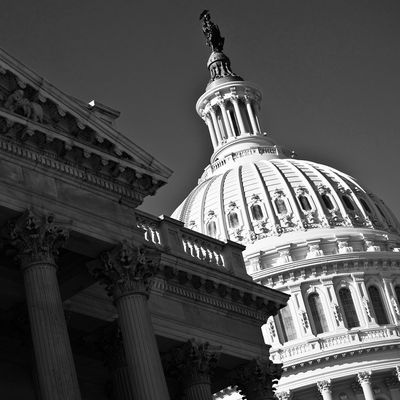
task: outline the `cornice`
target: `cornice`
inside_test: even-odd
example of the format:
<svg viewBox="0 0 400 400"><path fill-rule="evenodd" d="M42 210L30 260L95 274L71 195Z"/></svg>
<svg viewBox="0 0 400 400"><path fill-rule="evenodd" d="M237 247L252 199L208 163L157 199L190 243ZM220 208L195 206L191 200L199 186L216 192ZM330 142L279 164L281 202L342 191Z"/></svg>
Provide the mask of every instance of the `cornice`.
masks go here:
<svg viewBox="0 0 400 400"><path fill-rule="evenodd" d="M120 198L124 198L132 200L137 204L142 202L145 195L146 194L128 184L125 184L109 177L99 172L95 173L73 164L57 158L54 154L48 153L44 151L40 152L28 145L21 145L7 138L0 136L0 150L9 154L10 156L22 159L30 165L34 165L35 168L42 166L48 174L49 169L58 174L65 177L68 180L73 180L85 185L93 186L112 193Z"/></svg>
<svg viewBox="0 0 400 400"><path fill-rule="evenodd" d="M365 252L367 251L344 254L337 254L292 262L272 268L257 271L251 275L255 281L271 287L281 288L281 287L309 280L316 280L327 279L333 275L345 273L354 273L359 272L370 273L375 271L381 273L384 271L388 273L400 273L400 253L387 251L381 252Z"/></svg>

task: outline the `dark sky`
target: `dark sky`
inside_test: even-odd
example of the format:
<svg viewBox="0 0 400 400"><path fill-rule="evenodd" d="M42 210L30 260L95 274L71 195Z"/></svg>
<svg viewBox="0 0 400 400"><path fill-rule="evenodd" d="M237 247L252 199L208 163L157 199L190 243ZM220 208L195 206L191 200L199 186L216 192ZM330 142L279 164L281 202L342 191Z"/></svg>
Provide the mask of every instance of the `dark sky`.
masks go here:
<svg viewBox="0 0 400 400"><path fill-rule="evenodd" d="M398 158L400 136L400 1L278 0L150 1L2 0L0 19L0 46L63 91L85 101L97 100L122 112L117 128L175 172L169 183L152 198L147 199L142 208L154 214L170 214L196 184L211 155L211 144L206 126L195 112L195 102L203 92L208 80L206 62L209 55L198 18L203 9L208 8L225 38L225 53L230 57L234 72L259 85L264 97L260 119L263 130L271 133L280 144L296 151L300 158L316 161L335 167L355 177L362 184L380 196L396 214L400 217L400 196Z"/></svg>

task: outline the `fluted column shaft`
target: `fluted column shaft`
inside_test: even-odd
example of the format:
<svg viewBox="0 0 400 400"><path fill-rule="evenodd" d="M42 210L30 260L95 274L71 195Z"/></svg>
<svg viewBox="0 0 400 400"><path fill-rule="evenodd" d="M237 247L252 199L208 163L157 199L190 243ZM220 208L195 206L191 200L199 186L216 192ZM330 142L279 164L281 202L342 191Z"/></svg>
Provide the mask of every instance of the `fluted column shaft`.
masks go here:
<svg viewBox="0 0 400 400"><path fill-rule="evenodd" d="M211 384L210 377L205 374L197 374L196 378L195 376L186 383L186 400L211 400L212 398Z"/></svg>
<svg viewBox="0 0 400 400"><path fill-rule="evenodd" d="M119 314L119 324L122 335L122 340L125 352L134 400L169 400L168 390L164 374L152 324L151 317L147 302L149 296L152 279L159 266L160 254L156 249L131 242L123 241L120 245L116 246L113 250L102 255L102 263L95 263L89 266L90 272L106 286L109 295L113 297Z"/></svg>
<svg viewBox="0 0 400 400"><path fill-rule="evenodd" d="M135 400L160 400L169 399L166 381L164 375L153 328L147 303L147 297L139 293L133 294L123 295L117 299L116 304L120 320L120 324L128 367L131 378L133 391Z"/></svg>
<svg viewBox="0 0 400 400"><path fill-rule="evenodd" d="M252 107L250 98L245 97L247 98L245 98L247 112L249 117L252 129L254 134L258 133L258 128L257 123L255 119L254 111Z"/></svg>
<svg viewBox="0 0 400 400"><path fill-rule="evenodd" d="M221 144L223 140L222 134L218 124L218 121L215 112L213 108L211 108L210 111L210 113L212 120L215 132L219 143Z"/></svg>
<svg viewBox="0 0 400 400"><path fill-rule="evenodd" d="M80 399L80 393L71 350L56 273L56 268L55 264L36 262L24 268L24 281L28 311L30 323L39 383L43 400L65 400Z"/></svg>
<svg viewBox="0 0 400 400"><path fill-rule="evenodd" d="M54 259L55 254L68 237L68 233L60 227L55 225L53 216L41 217L35 215L30 211L28 211L13 224L12 235L14 242L19 249L19 257L22 267L26 298L37 371L37 375L42 400L81 400L80 392L60 293L57 277L57 269Z"/></svg>
<svg viewBox="0 0 400 400"><path fill-rule="evenodd" d="M216 133L213 126L213 122L212 121L208 115L205 116L205 121L208 127L214 150L218 145Z"/></svg>
<svg viewBox="0 0 400 400"><path fill-rule="evenodd" d="M234 136L234 135L231 128L227 112L226 107L223 101L219 101L218 104L221 110L221 113L223 118L224 124L228 137L229 138L233 138Z"/></svg>
<svg viewBox="0 0 400 400"><path fill-rule="evenodd" d="M231 97L231 101L233 105L237 119L239 125L240 133L243 134L246 132L246 131L243 120L238 102L238 99L235 97Z"/></svg>

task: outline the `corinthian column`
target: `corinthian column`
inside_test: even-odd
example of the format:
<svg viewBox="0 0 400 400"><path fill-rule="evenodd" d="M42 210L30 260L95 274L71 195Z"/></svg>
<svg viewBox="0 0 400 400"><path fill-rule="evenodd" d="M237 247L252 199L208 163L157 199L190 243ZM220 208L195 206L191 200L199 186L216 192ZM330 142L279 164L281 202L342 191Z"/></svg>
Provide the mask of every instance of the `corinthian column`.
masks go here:
<svg viewBox="0 0 400 400"><path fill-rule="evenodd" d="M182 346L175 349L166 357L165 362L170 374L176 376L179 383L183 390L185 400L212 400L211 381L211 377L219 358L220 347L210 345L209 343L197 343L193 338Z"/></svg>
<svg viewBox="0 0 400 400"><path fill-rule="evenodd" d="M318 381L317 384L318 391L319 391L323 399L324 400L333 400L331 386L331 381L329 378L328 380Z"/></svg>
<svg viewBox="0 0 400 400"><path fill-rule="evenodd" d="M247 400L275 400L274 391L274 386L280 378L282 373L282 364L273 364L268 358L253 360L247 364L240 367L235 371L232 377L239 388L241 394L245 396Z"/></svg>
<svg viewBox="0 0 400 400"><path fill-rule="evenodd" d="M364 396L366 400L375 400L371 384L371 372L364 371L358 373L357 376L358 381L363 391Z"/></svg>
<svg viewBox="0 0 400 400"><path fill-rule="evenodd" d="M41 396L42 400L80 400L80 393L62 303L56 274L57 270L55 259L59 249L68 238L68 232L63 228L55 224L53 216L37 217L32 212L28 211L11 226L11 239L19 250L19 259L23 273L27 305L34 351Z"/></svg>
<svg viewBox="0 0 400 400"><path fill-rule="evenodd" d="M129 376L128 367L122 341L122 335L119 326L115 325L111 333L105 339L102 346L104 353L106 362L111 372L112 384L112 395L114 400L129 400L133 399L133 394L131 386L131 381Z"/></svg>
<svg viewBox="0 0 400 400"><path fill-rule="evenodd" d="M113 297L119 314L119 320L134 400L165 400L169 399L168 391L149 311L147 302L152 278L159 264L160 253L153 249L141 247L125 241L103 256L101 265L96 264L89 268L90 272L105 285L109 295Z"/></svg>

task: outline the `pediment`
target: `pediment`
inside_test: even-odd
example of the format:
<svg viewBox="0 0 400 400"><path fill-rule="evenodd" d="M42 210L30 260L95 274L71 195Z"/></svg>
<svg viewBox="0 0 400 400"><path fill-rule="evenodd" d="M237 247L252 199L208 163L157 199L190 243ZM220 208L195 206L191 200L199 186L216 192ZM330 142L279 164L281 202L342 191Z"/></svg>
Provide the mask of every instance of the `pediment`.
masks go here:
<svg viewBox="0 0 400 400"><path fill-rule="evenodd" d="M0 139L52 157L73 167L109 180L126 185L141 192L142 197L153 193L161 186L165 184L172 171L115 129L112 122L120 113L99 103L87 104L64 93L5 52L0 49Z"/></svg>

